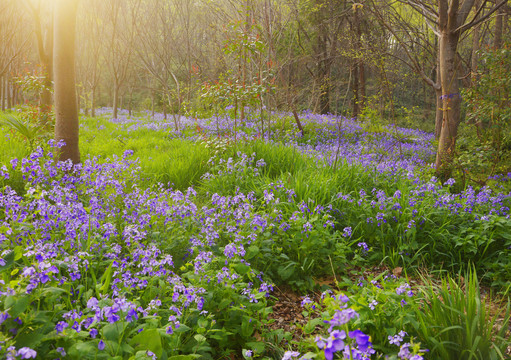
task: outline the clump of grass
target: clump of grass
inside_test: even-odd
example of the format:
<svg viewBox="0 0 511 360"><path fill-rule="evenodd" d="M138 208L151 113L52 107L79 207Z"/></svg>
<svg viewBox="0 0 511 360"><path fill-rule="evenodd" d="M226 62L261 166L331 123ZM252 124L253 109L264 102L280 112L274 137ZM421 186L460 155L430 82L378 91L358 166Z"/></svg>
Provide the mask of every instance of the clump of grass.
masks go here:
<svg viewBox="0 0 511 360"><path fill-rule="evenodd" d="M510 304L508 300L507 309L492 316L488 310L490 305L481 300L481 294L478 279L474 269L470 269L465 275L464 279L460 276L457 280L449 276L443 279L438 286L431 281L426 281L427 285L423 287L424 300L422 304L415 307L414 311L418 321L415 325L420 341L431 350L429 357L433 359L454 360L490 360L505 359L507 347L511 345L511 341L509 337L510 315Z"/></svg>

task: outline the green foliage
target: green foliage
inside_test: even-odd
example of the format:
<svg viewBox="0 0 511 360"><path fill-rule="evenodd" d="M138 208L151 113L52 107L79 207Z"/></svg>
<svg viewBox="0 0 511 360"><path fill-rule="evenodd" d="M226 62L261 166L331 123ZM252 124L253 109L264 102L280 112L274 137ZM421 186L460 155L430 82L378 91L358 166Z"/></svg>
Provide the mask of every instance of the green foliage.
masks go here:
<svg viewBox="0 0 511 360"><path fill-rule="evenodd" d="M29 120L25 120L19 117L15 116L11 114L0 114L0 125L4 125L16 135L21 137L28 145L30 151L34 150L36 146L40 145L44 139L48 139L48 133L45 124L38 124L33 122Z"/></svg>
<svg viewBox="0 0 511 360"><path fill-rule="evenodd" d="M431 358L464 360L473 359L505 359L507 349L511 344L508 332L510 321L510 305L508 301L506 313L500 312L490 315L491 303L486 303L480 291L478 279L475 270L471 269L466 273L464 278L460 276L456 279L451 277L444 278L438 286L430 280L425 280L428 285L422 288L423 301L414 303L413 312L418 321L413 325L422 343L427 345L431 351Z"/></svg>
<svg viewBox="0 0 511 360"><path fill-rule="evenodd" d="M463 136L459 143L458 165L463 169L463 175L468 179L485 182L487 177L492 176L497 173L507 172L511 170L511 113L511 43L508 39L500 49L488 48L480 52L480 66L475 74L475 80L474 84L462 92L466 103L467 123L466 128L462 132Z"/></svg>

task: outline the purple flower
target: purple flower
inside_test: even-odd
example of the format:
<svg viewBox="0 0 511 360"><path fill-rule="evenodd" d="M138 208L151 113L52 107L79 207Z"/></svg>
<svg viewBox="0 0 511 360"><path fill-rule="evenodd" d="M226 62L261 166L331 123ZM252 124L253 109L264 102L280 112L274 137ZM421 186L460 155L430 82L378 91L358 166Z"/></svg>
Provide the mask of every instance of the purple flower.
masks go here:
<svg viewBox="0 0 511 360"><path fill-rule="evenodd" d="M77 332L79 333L81 331L81 327L79 323L76 321L75 321L72 326L72 330L73 329Z"/></svg>
<svg viewBox="0 0 511 360"><path fill-rule="evenodd" d="M103 340L100 340L98 344L98 349L100 350L104 350L105 346L105 342L104 344Z"/></svg>
<svg viewBox="0 0 511 360"><path fill-rule="evenodd" d="M56 330L57 334L61 332L66 328L68 327L68 323L63 321L61 321L57 323L55 329L56 327Z"/></svg>
<svg viewBox="0 0 511 360"><path fill-rule="evenodd" d="M252 357L253 353L252 350L245 350L243 354L244 356L244 357L248 358Z"/></svg>
<svg viewBox="0 0 511 360"><path fill-rule="evenodd" d="M9 312L2 312L4 313L0 313L0 325L7 319L11 316L7 313Z"/></svg>
<svg viewBox="0 0 511 360"><path fill-rule="evenodd" d="M346 227L343 229L343 233L342 236L345 237L350 237L352 234L352 228L350 227Z"/></svg>
<svg viewBox="0 0 511 360"><path fill-rule="evenodd" d="M284 357L283 355L282 360L289 360L294 357L298 357L300 354L299 352L291 351L287 351L284 353Z"/></svg>
<svg viewBox="0 0 511 360"><path fill-rule="evenodd" d="M349 334L350 338L355 339L356 342L358 346L358 349L363 352L366 352L368 348L372 346L372 344L370 341L370 337L362 332L361 330L356 330L349 332Z"/></svg>
<svg viewBox="0 0 511 360"><path fill-rule="evenodd" d="M336 326L340 326L345 324L347 323L352 319L359 316L359 314L354 310L350 308L346 309L336 311L334 315L330 321L326 321L324 322L331 324L329 332L330 331Z"/></svg>
<svg viewBox="0 0 511 360"><path fill-rule="evenodd" d="M400 346L401 342L403 341L404 337L407 333L403 331L401 331L393 337L389 335L388 338L390 344L394 344L395 345Z"/></svg>
<svg viewBox="0 0 511 360"><path fill-rule="evenodd" d="M362 248L362 253L365 254L369 251L369 249L368 245L364 242L359 242L357 245L357 246Z"/></svg>
<svg viewBox="0 0 511 360"><path fill-rule="evenodd" d="M312 304L313 302L308 295L304 296L303 295L301 303L301 307L304 307L309 304Z"/></svg>
<svg viewBox="0 0 511 360"><path fill-rule="evenodd" d="M370 305L368 305L371 310L374 310L376 306L377 304L378 306L378 302L375 300L374 300L370 303L368 304Z"/></svg>
<svg viewBox="0 0 511 360"><path fill-rule="evenodd" d="M33 350L32 349L27 347L23 347L17 351L17 356L21 356L21 359L25 359L36 358L37 353Z"/></svg>
<svg viewBox="0 0 511 360"><path fill-rule="evenodd" d="M315 340L317 345L319 349L324 349L325 358L328 360L332 360L335 352L340 351L344 348L345 344L344 343L344 339L346 339L346 334L344 330L334 330L326 340L318 336Z"/></svg>
<svg viewBox="0 0 511 360"><path fill-rule="evenodd" d="M131 322L138 319L138 315L136 310L132 308L130 308L127 313L126 317L126 321L129 322Z"/></svg>
<svg viewBox="0 0 511 360"><path fill-rule="evenodd" d="M451 178L447 180L444 184L444 185L451 186L455 183L455 179Z"/></svg>

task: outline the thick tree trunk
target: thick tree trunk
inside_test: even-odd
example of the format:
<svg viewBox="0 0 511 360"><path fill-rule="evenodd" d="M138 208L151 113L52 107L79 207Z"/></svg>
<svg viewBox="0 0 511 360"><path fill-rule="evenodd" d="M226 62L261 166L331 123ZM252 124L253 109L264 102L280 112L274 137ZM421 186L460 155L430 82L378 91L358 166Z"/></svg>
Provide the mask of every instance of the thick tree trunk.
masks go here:
<svg viewBox="0 0 511 360"><path fill-rule="evenodd" d="M56 0L55 12L54 37L55 41L54 48L54 68L55 90L55 111L56 115L55 134L56 141L64 140L65 146L61 149L60 160L65 160L70 159L75 164L80 162L79 143L79 126L76 93L75 78L75 46L76 16L78 0Z"/></svg>
<svg viewBox="0 0 511 360"><path fill-rule="evenodd" d="M435 122L435 138L438 140L440 137L442 127L443 113L443 107L442 88L437 88L439 89L435 89L436 101Z"/></svg>
<svg viewBox="0 0 511 360"><path fill-rule="evenodd" d="M442 178L446 178L450 176L452 170L451 167L453 161L456 142L457 130L460 122L461 108L461 98L459 92L459 85L457 75L457 66L456 62L457 46L459 38L458 33L442 32L440 38L439 46L440 54L440 71L442 91L443 118L436 160L435 164L438 175Z"/></svg>

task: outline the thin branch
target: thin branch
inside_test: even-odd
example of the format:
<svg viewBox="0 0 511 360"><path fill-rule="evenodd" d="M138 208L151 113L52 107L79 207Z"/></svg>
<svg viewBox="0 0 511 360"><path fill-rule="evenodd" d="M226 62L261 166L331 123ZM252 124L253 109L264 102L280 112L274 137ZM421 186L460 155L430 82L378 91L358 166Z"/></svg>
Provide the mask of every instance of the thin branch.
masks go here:
<svg viewBox="0 0 511 360"><path fill-rule="evenodd" d="M496 5L486 14L480 18L476 20L476 18L475 18L470 22L457 28L455 31L463 32L472 27L486 20L496 11L501 7L507 3L507 0L503 0L502 2Z"/></svg>

